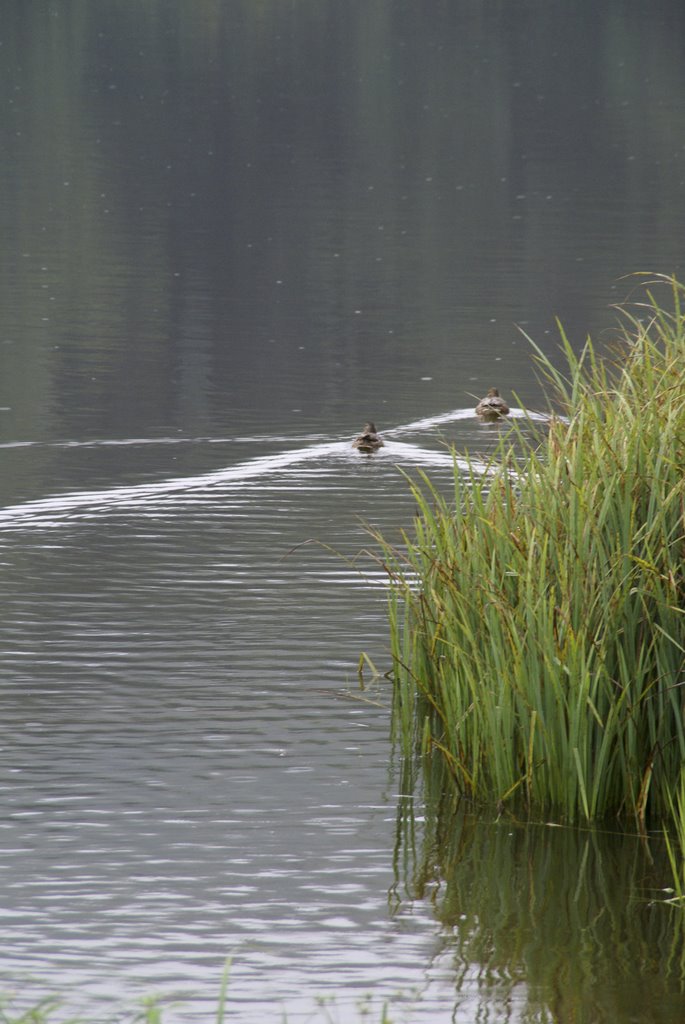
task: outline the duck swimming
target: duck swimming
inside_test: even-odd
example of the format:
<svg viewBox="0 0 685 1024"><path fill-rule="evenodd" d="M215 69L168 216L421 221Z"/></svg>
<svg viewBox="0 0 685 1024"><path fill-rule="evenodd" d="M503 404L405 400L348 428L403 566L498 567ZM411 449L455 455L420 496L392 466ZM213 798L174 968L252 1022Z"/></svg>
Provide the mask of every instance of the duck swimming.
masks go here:
<svg viewBox="0 0 685 1024"><path fill-rule="evenodd" d="M362 433L358 435L352 443L352 446L362 452L370 453L385 445L382 439L378 434L374 422L367 422L364 426Z"/></svg>
<svg viewBox="0 0 685 1024"><path fill-rule="evenodd" d="M476 414L485 419L494 420L509 414L510 410L505 401L500 397L498 389L493 387L488 390L487 396L480 401L475 409Z"/></svg>

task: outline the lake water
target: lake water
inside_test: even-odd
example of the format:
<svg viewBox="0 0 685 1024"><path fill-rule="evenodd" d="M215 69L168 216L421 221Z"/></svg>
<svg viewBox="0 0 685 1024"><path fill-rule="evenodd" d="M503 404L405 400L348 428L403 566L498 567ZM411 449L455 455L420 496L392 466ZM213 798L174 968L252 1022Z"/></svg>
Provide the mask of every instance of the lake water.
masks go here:
<svg viewBox="0 0 685 1024"><path fill-rule="evenodd" d="M634 293L633 271L679 272L685 258L685 10L680 2L437 0L142 0L25 0L5 5L0 30L0 262L0 539L1 587L0 987L25 1005L52 991L95 1021L154 992L174 1002L164 1021L212 1020L224 960L231 955L230 1021L317 1020L317 998L331 998L343 1024L362 1020L361 999L409 1022L622 1022L680 1024L685 1004L673 967L680 950L670 911L649 901L655 881L648 850L612 838L516 839L489 823L475 826L460 883L454 879L459 856L412 849L389 732L389 685L382 679L361 693L356 673L361 652L389 668L384 590L365 523L392 532L410 524L414 507L401 471L426 470L441 488L450 484L449 443L481 460L492 451L502 427L475 422L474 399L496 384L516 408L547 408L520 326L548 353L556 353L558 315L577 348L588 330L602 343L616 319L611 305ZM371 417L387 440L373 458L354 452L350 440ZM533 910L532 877L544 880L545 930Z"/></svg>

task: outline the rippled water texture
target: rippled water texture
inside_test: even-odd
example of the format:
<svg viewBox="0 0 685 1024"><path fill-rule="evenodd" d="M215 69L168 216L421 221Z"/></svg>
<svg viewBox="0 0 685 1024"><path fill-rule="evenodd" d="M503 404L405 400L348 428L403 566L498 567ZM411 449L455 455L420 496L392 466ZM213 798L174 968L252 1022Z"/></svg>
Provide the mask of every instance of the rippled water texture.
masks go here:
<svg viewBox="0 0 685 1024"><path fill-rule="evenodd" d="M368 541L357 517L387 526L411 519L411 504L401 472L422 465L447 481L453 461L437 430L472 418L472 412L459 411L386 432L386 446L375 457L360 455L345 441L316 440L207 473L149 484L59 495L6 508L0 516L6 639L4 657L3 910L3 976L10 981L57 971L82 998L161 990L207 1008L216 993L223 956L235 952L230 1002L250 1007L245 1019L256 1020L283 999L290 1014L332 990L348 1008L356 993L378 989L386 996L420 982L431 932L387 916L393 795L388 733L386 685L366 697L357 688L355 660L364 649L384 662L385 610L381 572L368 556L351 561ZM283 438L260 438L254 445L281 449Z"/></svg>
<svg viewBox="0 0 685 1024"><path fill-rule="evenodd" d="M418 1023L568 1020L554 1004L554 990L517 975L507 993L477 963L454 915L441 923L427 884L405 887L396 831L398 782L389 731L387 679L358 689L359 654L388 670L385 592L366 523L398 539L415 514L405 475L426 471L440 489L450 490L454 451L484 471L506 423L482 424L472 415L476 400L495 384L531 436L549 408L521 327L556 360L558 314L578 350L588 329L603 343L616 316L609 306L633 293L632 271L678 271L685 237L685 21L681 3L415 2L411 0L147 0L140 2L26 0L4 5L0 31L0 631L0 935L0 986L25 1002L52 991L97 1020L154 991L183 1001L164 1021L212 1020L224 959L231 954L230 1021L312 1020L318 996L334 997L342 1024L360 1020L357 999L392 1000L395 1017ZM372 458L357 453L350 441L371 417L387 442Z"/></svg>

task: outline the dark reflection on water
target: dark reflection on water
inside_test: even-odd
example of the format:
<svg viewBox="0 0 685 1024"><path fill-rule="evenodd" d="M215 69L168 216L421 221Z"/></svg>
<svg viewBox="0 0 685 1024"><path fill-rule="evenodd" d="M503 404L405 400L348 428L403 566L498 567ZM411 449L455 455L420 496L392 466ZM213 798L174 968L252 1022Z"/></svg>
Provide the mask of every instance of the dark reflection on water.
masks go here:
<svg viewBox="0 0 685 1024"><path fill-rule="evenodd" d="M411 1022L452 1020L455 964L433 971L429 955L443 939L430 907L418 902L394 916L388 912L395 811L386 708L351 700L360 650L387 667L385 603L377 564L356 554L369 543L360 521L396 532L415 511L400 472L424 468L447 489L451 462L444 441L485 461L504 425L480 425L471 414L477 398L495 384L515 407L546 409L518 324L554 352L556 313L567 323L574 343L614 322L607 304L629 293L626 272L682 268L685 219L683 5L675 2L414 2L410 0L148 0L141 2L27 0L3 5L0 29L0 502L2 741L0 760L3 981L32 991L70 990L86 1009L159 987L189 999L178 1020L207 1019L226 954L237 954L230 991L237 1019L248 1023L311 1011L316 994L336 996L347 1023L359 994L411 996L402 1013ZM388 441L375 458L361 458L348 443L370 417ZM457 996L464 1021L487 1012L483 985L468 974Z"/></svg>
<svg viewBox="0 0 685 1024"><path fill-rule="evenodd" d="M669 874L661 837L650 840L616 833L478 819L450 798L451 787L437 765L427 771L425 818L414 810L412 795L406 792L399 805L395 895L399 906L429 905L443 928L432 953L432 972L452 979L455 1020L512 1021L540 1024L639 1022L646 1024L674 1024L682 1019L685 1002L685 932L681 911L665 907L662 887Z"/></svg>
<svg viewBox="0 0 685 1024"><path fill-rule="evenodd" d="M6 435L17 439L188 436L222 436L259 428L347 433L369 416L395 423L465 403L466 393L489 386L496 366L498 383L515 389L527 404L540 400L515 322L553 350L553 317L558 314L578 338L613 321L606 304L631 290L620 276L641 269L673 271L683 265L685 154L681 137L685 76L680 48L685 16L681 3L580 2L560 7L543 1L416 4L413 0L280 2L151 0L141 5L78 0L65 6L30 0L5 12L2 31L7 100L0 111L5 150L0 176L2 352L10 384L2 402ZM13 465L2 486L35 495L36 482Z"/></svg>

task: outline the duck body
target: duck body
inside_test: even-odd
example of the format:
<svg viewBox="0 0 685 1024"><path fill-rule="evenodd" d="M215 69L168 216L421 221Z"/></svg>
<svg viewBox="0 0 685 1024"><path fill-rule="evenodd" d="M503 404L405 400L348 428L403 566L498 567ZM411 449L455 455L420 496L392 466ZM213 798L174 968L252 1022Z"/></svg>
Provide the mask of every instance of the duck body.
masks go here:
<svg viewBox="0 0 685 1024"><path fill-rule="evenodd" d="M359 434L352 443L352 446L362 452L370 453L385 445L382 439L378 434L374 422L367 422L364 427L362 433Z"/></svg>
<svg viewBox="0 0 685 1024"><path fill-rule="evenodd" d="M490 388L486 397L479 402L475 409L476 414L484 419L494 420L509 414L510 410L508 405L500 396L497 388Z"/></svg>

